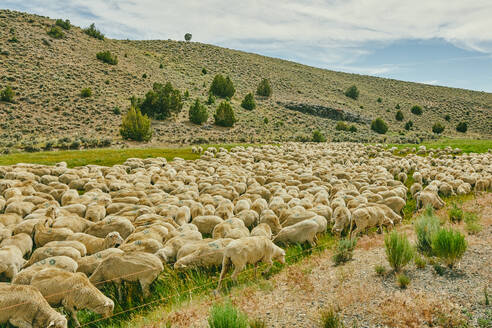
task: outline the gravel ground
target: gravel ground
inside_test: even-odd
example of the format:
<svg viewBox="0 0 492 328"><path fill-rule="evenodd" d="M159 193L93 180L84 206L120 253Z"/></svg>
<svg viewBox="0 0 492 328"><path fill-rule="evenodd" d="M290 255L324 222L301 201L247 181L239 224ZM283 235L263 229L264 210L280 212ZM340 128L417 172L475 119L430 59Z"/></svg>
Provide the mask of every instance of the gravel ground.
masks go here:
<svg viewBox="0 0 492 328"><path fill-rule="evenodd" d="M341 266L335 267L331 258L332 253L328 251L306 259L300 263L287 268L269 280L248 288L239 288L231 292L231 300L251 317L264 320L267 327L319 327L320 312L331 307L337 309L347 327L480 327L477 320L491 315L492 308L485 305L485 287L492 295L492 194L488 193L464 204L464 209L480 213L482 230L479 234L467 236L469 247L458 268L451 271L447 270L442 277L436 273L432 265L428 265L423 269L417 269L413 263L405 268L404 273L411 279L407 289L403 290L397 286L394 274L389 272L390 268L385 258L382 235L377 234L360 238L353 260ZM151 324L141 325L145 327L164 327L167 320L171 321L174 327L207 327L206 319L209 307L218 297L194 300L168 315L164 314ZM385 266L388 272L383 276L379 276L375 273L374 266L379 264ZM412 240L414 238L412 225L397 227L401 231L405 231ZM464 223L454 228L464 229Z"/></svg>

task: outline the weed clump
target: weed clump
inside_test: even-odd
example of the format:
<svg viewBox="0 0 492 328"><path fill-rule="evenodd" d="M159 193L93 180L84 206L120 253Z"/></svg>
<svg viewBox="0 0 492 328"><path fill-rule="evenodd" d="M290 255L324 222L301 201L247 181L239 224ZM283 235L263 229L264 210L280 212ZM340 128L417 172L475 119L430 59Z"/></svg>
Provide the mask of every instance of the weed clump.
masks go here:
<svg viewBox="0 0 492 328"><path fill-rule="evenodd" d="M415 255L414 262L415 266L419 269L422 269L426 267L426 263L425 259L418 255Z"/></svg>
<svg viewBox="0 0 492 328"><path fill-rule="evenodd" d="M339 265L343 263L347 262L352 259L353 255L353 251L355 248L357 241L357 239L340 239L338 243L335 255L333 256L333 260L335 264L335 265Z"/></svg>
<svg viewBox="0 0 492 328"><path fill-rule="evenodd" d="M432 208L427 208L423 214L415 221L414 227L417 237L417 250L422 253L429 256L432 255L432 239L434 235L440 228L440 222L438 218L434 214Z"/></svg>
<svg viewBox="0 0 492 328"><path fill-rule="evenodd" d="M210 328L248 328L249 325L247 316L239 310L229 302L223 304L214 304L211 309L209 314L208 321Z"/></svg>
<svg viewBox="0 0 492 328"><path fill-rule="evenodd" d="M475 234L479 233L482 229L482 226L477 222L479 221L477 213L465 212L464 215L465 228L468 233L471 234Z"/></svg>
<svg viewBox="0 0 492 328"><path fill-rule="evenodd" d="M384 240L387 259L390 265L394 270L396 272L400 272L402 268L408 264L412 260L414 252L412 247L406 235L404 234L400 234L396 231L392 231L391 233L386 235Z"/></svg>
<svg viewBox="0 0 492 328"><path fill-rule="evenodd" d="M440 229L434 236L432 240L432 247L433 253L443 261L449 268L453 268L454 265L461 259L465 252L467 248L467 244L464 235L458 231L451 229Z"/></svg>
<svg viewBox="0 0 492 328"><path fill-rule="evenodd" d="M382 265L376 265L374 268L377 275L379 276L383 276L386 272L386 268Z"/></svg>
<svg viewBox="0 0 492 328"><path fill-rule="evenodd" d="M344 326L339 314L333 308L329 308L329 309L322 312L321 315L321 327L326 328L343 328Z"/></svg>
<svg viewBox="0 0 492 328"><path fill-rule="evenodd" d="M398 286L402 289L406 289L407 287L410 282L410 278L406 275L402 273L403 274L398 274L396 278L397 280Z"/></svg>
<svg viewBox="0 0 492 328"><path fill-rule="evenodd" d="M440 123L435 123L432 127L432 132L437 134L441 134L444 131L445 127Z"/></svg>
<svg viewBox="0 0 492 328"><path fill-rule="evenodd" d="M347 89L345 93L346 96L355 100L357 100L359 96L359 92L358 88L354 85L353 85Z"/></svg>
<svg viewBox="0 0 492 328"><path fill-rule="evenodd" d="M207 110L204 105L200 103L199 99L196 99L194 103L191 106L189 110L189 119L192 123L200 125L207 121L208 117L208 113Z"/></svg>
<svg viewBox="0 0 492 328"><path fill-rule="evenodd" d="M236 120L233 108L232 107L229 102L223 100L217 108L214 117L216 126L217 125L227 127L232 127L237 120Z"/></svg>
<svg viewBox="0 0 492 328"><path fill-rule="evenodd" d="M453 201L452 206L448 211L449 220L454 223L462 221L464 216L463 211L462 209L458 207L456 203L455 204Z"/></svg>
<svg viewBox="0 0 492 328"><path fill-rule="evenodd" d="M395 119L398 121L403 121L404 117L404 116L401 110L399 110L396 112Z"/></svg>
<svg viewBox="0 0 492 328"><path fill-rule="evenodd" d="M83 98L87 98L92 96L92 89L90 88L85 88L81 90L80 96Z"/></svg>
<svg viewBox="0 0 492 328"><path fill-rule="evenodd" d="M125 139L129 139L137 141L148 141L152 138L151 120L147 116L142 114L139 108L135 108L134 106L131 106L128 112L123 116L122 121L122 125L120 131L121 136Z"/></svg>
<svg viewBox="0 0 492 328"><path fill-rule="evenodd" d="M55 23L55 25L60 27L64 29L65 30L70 30L71 26L70 20L66 19L65 21L62 19L57 19Z"/></svg>
<svg viewBox="0 0 492 328"><path fill-rule="evenodd" d="M60 28L61 27L56 26L52 26L47 32L47 34L53 38L58 39L59 39L63 38L64 34Z"/></svg>
<svg viewBox="0 0 492 328"><path fill-rule="evenodd" d="M104 51L96 54L97 59L105 63L112 65L117 65L118 63L118 59L116 55L114 55L109 51Z"/></svg>
<svg viewBox="0 0 492 328"><path fill-rule="evenodd" d="M318 130L314 130L312 136L312 141L315 142L324 142L326 141L326 137Z"/></svg>
<svg viewBox="0 0 492 328"><path fill-rule="evenodd" d="M466 133L467 132L468 124L465 122L459 122L456 127L456 131L463 133Z"/></svg>
<svg viewBox="0 0 492 328"><path fill-rule="evenodd" d="M262 80L259 84L256 91L257 95L265 97L270 97L272 93L272 89L269 80L265 78L266 79L262 79Z"/></svg>
<svg viewBox="0 0 492 328"><path fill-rule="evenodd" d="M407 130L408 131L409 129L410 131L413 126L413 121L410 120L406 122L404 127L406 131Z"/></svg>

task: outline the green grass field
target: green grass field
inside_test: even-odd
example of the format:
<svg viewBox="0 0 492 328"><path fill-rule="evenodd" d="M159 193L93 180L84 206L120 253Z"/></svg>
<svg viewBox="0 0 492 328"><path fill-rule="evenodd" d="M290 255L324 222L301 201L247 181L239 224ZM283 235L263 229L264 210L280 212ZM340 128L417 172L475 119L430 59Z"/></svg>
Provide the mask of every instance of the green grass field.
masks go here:
<svg viewBox="0 0 492 328"><path fill-rule="evenodd" d="M484 153L491 149L492 149L492 140L490 139L481 140L469 139L439 139L441 140L434 141L424 142L420 144L390 144L389 147L396 146L399 150L408 147L413 148L417 148L423 145L429 148L444 148L449 146L453 148L460 148L463 152L468 153L472 152L479 153Z"/></svg>
<svg viewBox="0 0 492 328"><path fill-rule="evenodd" d="M169 160L178 157L188 160L198 159L200 155L191 153L191 147L183 148L134 148L116 149L108 148L102 149L80 150L56 151L32 153L17 153L0 156L0 165L10 165L20 163L30 163L50 165L65 161L69 167L83 166L88 164L110 166L123 163L129 158L148 158L163 157ZM246 146L251 146L251 144L212 144L208 145L200 145L205 149L211 146L217 147L223 147L229 150L234 147L239 145Z"/></svg>

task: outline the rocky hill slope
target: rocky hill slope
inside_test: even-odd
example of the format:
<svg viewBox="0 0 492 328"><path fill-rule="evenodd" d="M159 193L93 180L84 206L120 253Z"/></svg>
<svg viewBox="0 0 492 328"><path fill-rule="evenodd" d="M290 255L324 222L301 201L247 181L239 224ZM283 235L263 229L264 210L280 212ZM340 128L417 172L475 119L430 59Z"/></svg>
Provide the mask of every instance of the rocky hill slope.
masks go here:
<svg viewBox="0 0 492 328"><path fill-rule="evenodd" d="M160 41L99 40L86 35L82 29L74 26L59 40L46 34L56 20L40 16L0 9L0 90L11 85L15 93L14 103L0 102L0 149L38 149L50 145L67 147L75 142L74 148L94 145L103 138L106 144L122 142L118 132L122 114L129 108L129 98L133 95L142 97L152 86L153 82L170 82L182 91L189 90L190 96L179 115L165 121L155 121L153 143L168 144L202 142L272 142L306 139L317 128L331 140L343 140L409 142L435 137L430 128L438 121L446 127L442 135L491 138L492 132L492 94L324 70L286 61L194 42ZM207 124L200 127L188 122L188 107L197 96L205 101L213 77L219 73L230 76L236 87L236 93L232 100L239 122L232 128L220 128L213 125L213 114ZM267 78L272 82L273 94L270 99L257 99L258 107L253 112L242 109L239 104L246 93L254 91L262 78ZM389 132L382 137L370 131L370 121L381 116L389 125ZM108 65L96 59L96 53L108 50L118 56L118 65ZM334 130L338 120L345 120L356 126L358 131L353 133ZM346 97L344 91L355 84L361 92L357 101ZM463 134L456 132L455 127L461 121L468 121L468 132ZM409 111L414 104L422 106L424 115L416 116ZM92 97L81 98L81 90L88 87L92 89ZM404 115L403 122L395 119L398 104ZM409 120L413 121L413 129L407 132L403 126ZM215 109L216 104L208 107L211 114Z"/></svg>

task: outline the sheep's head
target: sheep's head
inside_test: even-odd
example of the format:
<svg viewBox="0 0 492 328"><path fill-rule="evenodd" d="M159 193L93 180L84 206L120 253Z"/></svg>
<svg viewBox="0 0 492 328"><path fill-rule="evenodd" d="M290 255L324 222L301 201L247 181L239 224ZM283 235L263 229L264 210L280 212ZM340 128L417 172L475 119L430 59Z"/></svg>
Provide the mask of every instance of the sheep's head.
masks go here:
<svg viewBox="0 0 492 328"><path fill-rule="evenodd" d="M111 247L117 247L125 242L118 232L114 231L107 235L106 240Z"/></svg>
<svg viewBox="0 0 492 328"><path fill-rule="evenodd" d="M47 327L48 328L67 328L67 320L63 315L59 315L55 320L50 321Z"/></svg>
<svg viewBox="0 0 492 328"><path fill-rule="evenodd" d="M165 248L161 248L163 249L158 250L154 255L158 257L161 261L164 264L168 263L168 256L167 256Z"/></svg>
<svg viewBox="0 0 492 328"><path fill-rule="evenodd" d="M100 305L94 309L94 312L99 314L103 316L104 317L108 317L112 315L114 308L114 302L110 299L106 297L104 297L104 301L103 304Z"/></svg>
<svg viewBox="0 0 492 328"><path fill-rule="evenodd" d="M285 250L275 245L275 253L273 258L283 264L285 264L285 254L286 256Z"/></svg>

